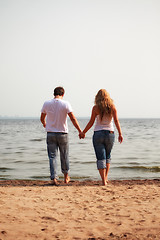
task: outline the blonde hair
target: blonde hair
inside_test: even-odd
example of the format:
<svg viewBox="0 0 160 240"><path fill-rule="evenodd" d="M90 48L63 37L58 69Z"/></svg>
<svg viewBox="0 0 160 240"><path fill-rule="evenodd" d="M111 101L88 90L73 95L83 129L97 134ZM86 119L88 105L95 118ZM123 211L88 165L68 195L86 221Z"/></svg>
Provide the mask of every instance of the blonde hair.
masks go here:
<svg viewBox="0 0 160 240"><path fill-rule="evenodd" d="M112 111L113 101L110 97L109 93L104 89L100 89L96 95L95 98L95 104L98 108L99 112L99 114L102 121L103 116L106 115L112 115Z"/></svg>

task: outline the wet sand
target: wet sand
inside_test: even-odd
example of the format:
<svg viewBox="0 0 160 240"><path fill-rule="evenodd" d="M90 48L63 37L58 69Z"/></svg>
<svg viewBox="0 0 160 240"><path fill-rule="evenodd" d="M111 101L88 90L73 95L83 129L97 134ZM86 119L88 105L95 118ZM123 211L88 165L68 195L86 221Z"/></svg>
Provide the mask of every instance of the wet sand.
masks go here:
<svg viewBox="0 0 160 240"><path fill-rule="evenodd" d="M54 186L48 181L10 180L0 181L0 240L24 240L40 239L44 240L65 239L65 240L74 239L78 240L83 239L97 240L120 239L155 239L160 240L160 179L153 180L136 180L110 181L107 186L101 186L101 181L72 181L68 184L64 184L61 180L58 186Z"/></svg>

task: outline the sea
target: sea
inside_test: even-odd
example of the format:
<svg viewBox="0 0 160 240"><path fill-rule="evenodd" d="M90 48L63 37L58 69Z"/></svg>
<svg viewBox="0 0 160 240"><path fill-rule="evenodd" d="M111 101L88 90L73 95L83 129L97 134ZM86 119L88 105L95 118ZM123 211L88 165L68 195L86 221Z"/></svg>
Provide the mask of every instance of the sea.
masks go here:
<svg viewBox="0 0 160 240"><path fill-rule="evenodd" d="M0 119L0 180L11 180L15 179L36 180L50 180L49 164L46 146L46 132L38 118L29 118L19 119ZM146 179L160 179L160 119L120 119L124 140L121 144L118 141L118 134L115 127L115 134L116 136L114 146L112 150L112 156L111 165L108 178L111 180ZM93 127L87 132L85 139L79 139L77 130L74 128L69 119L68 118L69 132L69 147L70 169L69 174L72 180L77 180L81 181L86 180L101 180L96 165L96 159L92 143ZM79 118L78 120L82 129L85 127L89 119L87 118ZM63 179L63 175L61 172L59 154L57 159L59 179Z"/></svg>

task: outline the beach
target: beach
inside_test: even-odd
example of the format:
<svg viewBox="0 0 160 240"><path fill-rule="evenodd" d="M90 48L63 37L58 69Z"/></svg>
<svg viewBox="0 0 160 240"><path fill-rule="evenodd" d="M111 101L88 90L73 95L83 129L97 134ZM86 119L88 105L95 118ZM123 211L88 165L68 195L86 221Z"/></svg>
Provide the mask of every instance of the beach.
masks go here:
<svg viewBox="0 0 160 240"><path fill-rule="evenodd" d="M53 186L50 181L13 180L5 180L0 181L0 239L3 240L41 239L45 240L56 239L64 239L68 240L73 239L93 239L146 239L160 239L160 179L153 180L122 180L124 181L114 180L110 181L107 186L101 186L101 181L72 181L68 184L64 184L61 180L58 186Z"/></svg>

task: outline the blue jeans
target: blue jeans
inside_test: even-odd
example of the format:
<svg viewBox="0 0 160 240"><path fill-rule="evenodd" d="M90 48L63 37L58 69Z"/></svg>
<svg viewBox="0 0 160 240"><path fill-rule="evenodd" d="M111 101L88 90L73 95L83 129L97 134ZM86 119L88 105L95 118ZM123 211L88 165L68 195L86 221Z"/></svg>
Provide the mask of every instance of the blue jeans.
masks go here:
<svg viewBox="0 0 160 240"><path fill-rule="evenodd" d="M100 169L105 169L107 163L110 163L111 159L111 152L114 142L115 136L114 132L113 132L106 130L101 130L99 131L95 131L93 137L93 144L97 160L97 168Z"/></svg>
<svg viewBox="0 0 160 240"><path fill-rule="evenodd" d="M58 148L60 152L61 169L62 173L68 173L69 169L69 149L68 138L68 134L64 133L54 132L47 132L47 148L49 160L50 168L50 177L52 180L58 177L57 172L57 158Z"/></svg>

